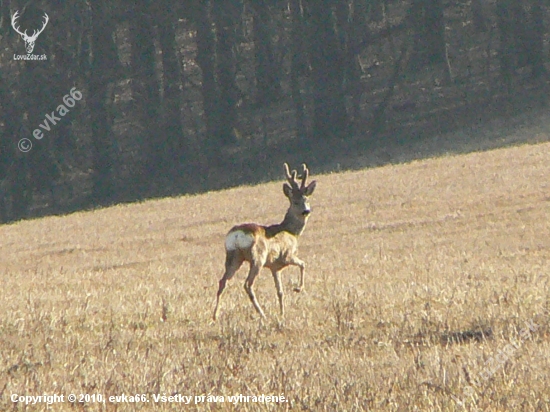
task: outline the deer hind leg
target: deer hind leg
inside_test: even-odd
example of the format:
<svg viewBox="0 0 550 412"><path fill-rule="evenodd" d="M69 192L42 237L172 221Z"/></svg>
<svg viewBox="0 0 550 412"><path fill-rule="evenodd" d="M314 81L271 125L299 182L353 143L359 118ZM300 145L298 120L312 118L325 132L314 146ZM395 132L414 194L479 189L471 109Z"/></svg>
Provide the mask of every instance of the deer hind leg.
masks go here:
<svg viewBox="0 0 550 412"><path fill-rule="evenodd" d="M272 273L276 288L279 302L281 316L284 317L284 293L280 278L280 272L272 269Z"/></svg>
<svg viewBox="0 0 550 412"><path fill-rule="evenodd" d="M253 290L253 284L255 279L259 273L262 267L262 264L255 262L250 262L250 269L249 274L244 284L244 288L256 310L264 320L266 318L264 313L261 307L258 302Z"/></svg>
<svg viewBox="0 0 550 412"><path fill-rule="evenodd" d="M244 261L244 259L238 251L230 251L226 253L225 272L223 276L219 282L219 287L216 300L216 305L213 316L213 320L215 321L217 317L218 313L221 296L226 286L227 281L231 279L240 267Z"/></svg>
<svg viewBox="0 0 550 412"><path fill-rule="evenodd" d="M289 264L291 265L298 266L300 269L300 282L299 286L292 289L296 292L300 292L304 290L305 284L305 262L298 258L293 256L290 260Z"/></svg>

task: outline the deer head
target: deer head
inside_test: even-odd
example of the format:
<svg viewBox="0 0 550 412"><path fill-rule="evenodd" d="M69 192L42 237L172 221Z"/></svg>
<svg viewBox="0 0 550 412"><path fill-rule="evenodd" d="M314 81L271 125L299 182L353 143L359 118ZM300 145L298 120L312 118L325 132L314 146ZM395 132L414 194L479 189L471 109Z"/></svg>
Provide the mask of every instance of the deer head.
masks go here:
<svg viewBox="0 0 550 412"><path fill-rule="evenodd" d="M17 11L12 17L11 21L13 29L19 34L20 34L22 38L25 42L25 46L28 54L32 53L34 48L36 39L45 28L49 20L48 14L44 13L44 20L42 28L38 30L34 30L31 36L27 35L27 31L21 32L19 28L16 25L16 21L19 16Z"/></svg>
<svg viewBox="0 0 550 412"><path fill-rule="evenodd" d="M307 218L311 212L311 209L307 198L312 194L316 186L316 181L313 181L307 185L307 179L309 174L309 170L305 164L302 165L303 169L301 177L301 184L299 185L296 179L297 175L296 169L290 172L288 164L286 162L284 165L286 177L288 182L283 184L283 192L290 202L289 212L296 217L307 219Z"/></svg>

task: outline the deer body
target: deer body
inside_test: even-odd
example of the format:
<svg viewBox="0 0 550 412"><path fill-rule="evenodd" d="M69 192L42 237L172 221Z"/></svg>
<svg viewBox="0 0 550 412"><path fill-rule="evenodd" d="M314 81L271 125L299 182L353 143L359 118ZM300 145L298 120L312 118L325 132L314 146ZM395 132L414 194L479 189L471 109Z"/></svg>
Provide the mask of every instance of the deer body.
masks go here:
<svg viewBox="0 0 550 412"><path fill-rule="evenodd" d="M250 223L235 226L228 232L225 242L226 255L225 272L219 283L216 305L213 318L216 320L219 308L220 299L227 283L245 261L250 263L249 274L244 285L245 290L258 313L265 319L265 315L255 296L253 289L253 283L263 266L271 270L277 291L281 315L284 315L284 294L280 279L280 272L289 265L299 266L300 270L300 286L294 289L297 293L304 289L305 263L296 256L298 244L298 238L303 231L311 211L307 198L312 194L316 184L315 180L306 186L308 171L305 165L302 177L302 184L300 188L296 181L296 171L290 173L285 163L286 175L290 185L284 183L283 190L285 195L290 201L290 206L283 221L279 224L266 226Z"/></svg>

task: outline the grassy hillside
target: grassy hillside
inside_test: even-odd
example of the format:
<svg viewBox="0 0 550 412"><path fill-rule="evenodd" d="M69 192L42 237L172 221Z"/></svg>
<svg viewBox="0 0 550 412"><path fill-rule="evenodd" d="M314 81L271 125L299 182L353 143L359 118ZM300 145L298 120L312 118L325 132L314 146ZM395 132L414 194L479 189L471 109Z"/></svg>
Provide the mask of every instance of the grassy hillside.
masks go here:
<svg viewBox="0 0 550 412"><path fill-rule="evenodd" d="M448 411L465 410L549 410L550 395L549 298L550 212L550 144L544 143L338 174L315 175L319 185L311 200L313 214L300 243L300 257L308 263L305 293L295 294L290 289L298 280L298 268L285 270L286 319L279 319L275 287L267 269L256 282L257 295L269 319L262 324L242 288L246 270L244 266L227 288L218 323L211 323L217 283L223 272L225 232L234 224L249 221L272 223L281 220L287 206L280 182L189 197L162 200L0 226L0 271L2 290L0 301L0 410L18 410L10 396L64 394L65 402L51 406L55 411L84 410L245 410ZM67 401L68 394L115 396L144 394L149 403L74 403ZM229 402L228 395L283 395L288 402L276 403ZM191 404L155 401L154 394L192 396ZM45 402L26 410L46 410ZM207 395L217 396L219 403L207 402ZM204 401L195 405L195 396L205 395Z"/></svg>

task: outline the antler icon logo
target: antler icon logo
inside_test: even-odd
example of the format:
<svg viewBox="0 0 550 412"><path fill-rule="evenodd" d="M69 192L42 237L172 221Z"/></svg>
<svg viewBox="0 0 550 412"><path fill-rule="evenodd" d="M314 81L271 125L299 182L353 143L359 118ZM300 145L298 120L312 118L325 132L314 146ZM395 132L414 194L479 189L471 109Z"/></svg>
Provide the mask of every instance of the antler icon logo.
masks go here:
<svg viewBox="0 0 550 412"><path fill-rule="evenodd" d="M19 28L16 24L17 24L16 20L17 20L19 16L19 12L17 11L12 17L11 21L13 29L19 34L20 34L25 43L25 46L28 54L32 54L35 44L37 38L45 28L48 23L49 19L48 15L44 12L44 20L42 28L38 30L34 30L31 36L27 35L27 30L21 32Z"/></svg>

